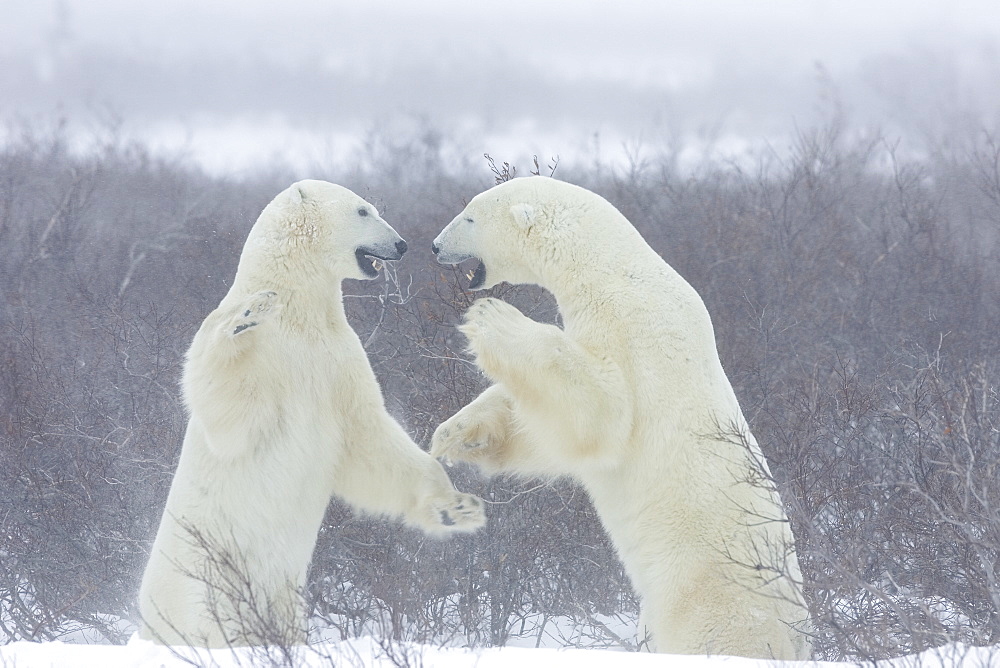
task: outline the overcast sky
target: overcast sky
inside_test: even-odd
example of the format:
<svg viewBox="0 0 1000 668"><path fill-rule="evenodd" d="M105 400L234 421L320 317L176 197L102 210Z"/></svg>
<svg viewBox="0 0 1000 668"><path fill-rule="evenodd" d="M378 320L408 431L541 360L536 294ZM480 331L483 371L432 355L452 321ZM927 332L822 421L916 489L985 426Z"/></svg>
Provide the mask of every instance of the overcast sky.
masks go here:
<svg viewBox="0 0 1000 668"><path fill-rule="evenodd" d="M473 154L523 151L567 155L591 150L595 134L609 153L624 143L716 140L729 146L779 138L830 114L837 101L856 125L877 124L894 132L931 132L940 127L1000 123L1000 3L995 0L691 0L543 1L513 0L491 3L450 0L410 2L293 0L279 3L255 1L0 0L0 120L66 117L84 126L119 117L125 132L167 151L183 151L216 171L243 168L274 158L301 165L303 153L344 152L367 130L424 122L453 136Z"/></svg>

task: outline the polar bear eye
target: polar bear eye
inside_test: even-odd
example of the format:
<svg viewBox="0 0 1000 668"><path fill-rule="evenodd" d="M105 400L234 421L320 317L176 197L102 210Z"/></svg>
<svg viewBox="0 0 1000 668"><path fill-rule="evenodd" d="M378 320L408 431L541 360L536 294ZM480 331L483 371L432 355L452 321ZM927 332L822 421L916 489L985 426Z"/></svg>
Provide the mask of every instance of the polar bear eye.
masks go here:
<svg viewBox="0 0 1000 668"><path fill-rule="evenodd" d="M368 216L369 215L369 211L364 207L360 207L357 212L359 216L364 217Z"/></svg>
<svg viewBox="0 0 1000 668"><path fill-rule="evenodd" d="M466 217L465 220L465 222L472 223L474 223L474 220L470 217Z"/></svg>

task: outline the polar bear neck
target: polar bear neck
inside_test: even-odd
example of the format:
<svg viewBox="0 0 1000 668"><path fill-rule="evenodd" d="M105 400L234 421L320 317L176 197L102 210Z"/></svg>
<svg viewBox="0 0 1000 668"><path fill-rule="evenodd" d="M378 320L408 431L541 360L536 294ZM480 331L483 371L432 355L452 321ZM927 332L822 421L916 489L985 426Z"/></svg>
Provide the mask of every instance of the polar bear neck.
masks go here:
<svg viewBox="0 0 1000 668"><path fill-rule="evenodd" d="M714 331L708 311L692 286L660 257L629 224L634 236L623 234L612 244L594 244L582 249L571 249L552 258L552 262L539 269L539 284L552 293L555 298L566 329L585 339L606 341L609 345L623 345L629 337L621 332L637 330L657 330L666 342L686 341L690 352L706 359L717 359ZM618 344L610 343L620 336Z"/></svg>
<svg viewBox="0 0 1000 668"><path fill-rule="evenodd" d="M590 325L598 329L605 329L608 325L604 318L609 314L619 321L642 322L670 330L677 328L676 334L686 337L696 330L700 337L715 341L710 318L694 289L680 276L657 256L650 261L625 267L591 264L586 271L565 273L542 284L554 295L564 322L578 326Z"/></svg>
<svg viewBox="0 0 1000 668"><path fill-rule="evenodd" d="M549 216L564 216L563 220L554 222L555 232L548 241L543 256L533 260L533 273L537 274L537 283L553 294L564 313L591 308L595 302L616 303L622 305L635 301L647 304L666 294L673 294L686 300L697 299L690 285L653 250L628 220L602 199L601 206L572 210L563 209L557 213L547 212ZM582 237L587 239L585 243L578 241Z"/></svg>

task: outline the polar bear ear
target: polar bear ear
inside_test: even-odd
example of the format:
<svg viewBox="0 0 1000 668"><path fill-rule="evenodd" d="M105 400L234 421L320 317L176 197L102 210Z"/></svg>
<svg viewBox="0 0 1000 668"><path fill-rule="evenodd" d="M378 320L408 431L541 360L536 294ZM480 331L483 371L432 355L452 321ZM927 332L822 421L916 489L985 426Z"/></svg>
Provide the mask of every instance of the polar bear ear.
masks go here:
<svg viewBox="0 0 1000 668"><path fill-rule="evenodd" d="M299 185L293 185L289 190L289 202L293 205L297 205L301 204L305 197Z"/></svg>
<svg viewBox="0 0 1000 668"><path fill-rule="evenodd" d="M531 227L534 221L534 210L532 206L528 204L523 203L512 206L510 209L514 219L515 223L522 227Z"/></svg>

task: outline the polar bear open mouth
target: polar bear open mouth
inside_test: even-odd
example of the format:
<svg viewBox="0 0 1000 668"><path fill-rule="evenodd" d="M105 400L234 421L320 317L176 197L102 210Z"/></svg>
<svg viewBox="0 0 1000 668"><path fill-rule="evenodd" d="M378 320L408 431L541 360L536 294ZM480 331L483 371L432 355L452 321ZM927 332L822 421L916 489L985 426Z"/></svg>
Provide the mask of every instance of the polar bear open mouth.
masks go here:
<svg viewBox="0 0 1000 668"><path fill-rule="evenodd" d="M485 264L480 258L473 255L461 252L454 252L443 248L435 241L431 247L433 253L440 264L453 266L457 272L469 280L468 290L478 290L485 284L486 276L486 269Z"/></svg>
<svg viewBox="0 0 1000 668"><path fill-rule="evenodd" d="M379 272L384 265L385 261L398 260L402 255L394 253L395 257L391 257L387 255L365 247L358 247L355 251L358 265L364 275L369 278L374 278L378 276Z"/></svg>
<svg viewBox="0 0 1000 668"><path fill-rule="evenodd" d="M486 278L486 268L484 262L478 258L472 258L458 266L459 272L469 280L468 290L476 290L482 287ZM475 262L474 266L471 261Z"/></svg>

